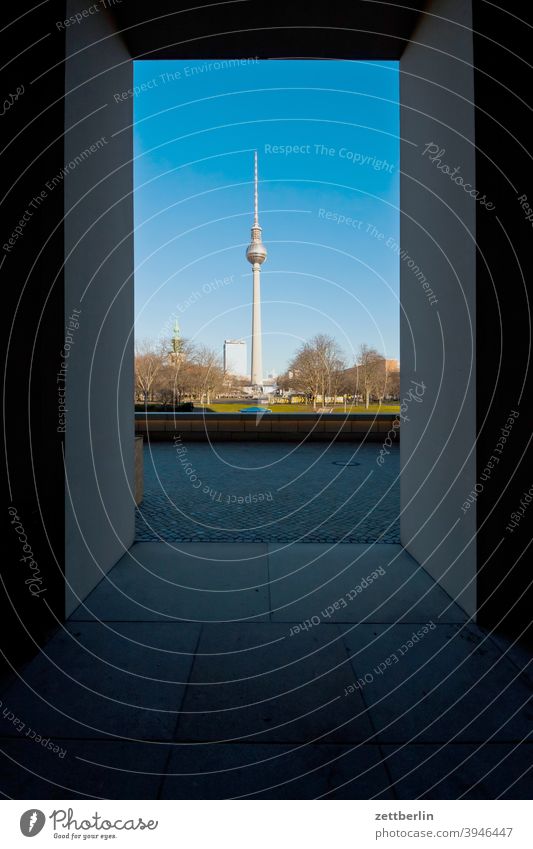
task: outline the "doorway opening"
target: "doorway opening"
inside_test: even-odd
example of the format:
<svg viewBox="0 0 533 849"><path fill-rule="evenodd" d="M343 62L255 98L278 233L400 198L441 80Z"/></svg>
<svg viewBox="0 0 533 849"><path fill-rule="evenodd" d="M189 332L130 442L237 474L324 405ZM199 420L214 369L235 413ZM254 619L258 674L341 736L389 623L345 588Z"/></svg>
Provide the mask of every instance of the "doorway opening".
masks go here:
<svg viewBox="0 0 533 849"><path fill-rule="evenodd" d="M136 61L133 86L134 136L136 334L136 432L144 438L144 487L136 524L137 540L183 542L400 543L399 446L400 404L399 313L399 62L266 60L248 59L211 61Z"/></svg>

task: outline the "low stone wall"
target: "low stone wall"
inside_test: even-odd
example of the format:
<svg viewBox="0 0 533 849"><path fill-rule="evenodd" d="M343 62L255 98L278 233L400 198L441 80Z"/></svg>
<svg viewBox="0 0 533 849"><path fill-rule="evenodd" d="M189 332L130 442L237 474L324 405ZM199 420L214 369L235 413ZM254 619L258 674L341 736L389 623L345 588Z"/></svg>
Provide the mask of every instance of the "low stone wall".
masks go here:
<svg viewBox="0 0 533 849"><path fill-rule="evenodd" d="M135 433L153 441L171 441L179 436L184 441L307 441L328 441L333 439L343 441L383 441L389 432L394 432L399 441L399 427L393 428L393 422L398 423L396 415L391 413L368 414L268 413L262 415L235 413L207 413L135 413Z"/></svg>

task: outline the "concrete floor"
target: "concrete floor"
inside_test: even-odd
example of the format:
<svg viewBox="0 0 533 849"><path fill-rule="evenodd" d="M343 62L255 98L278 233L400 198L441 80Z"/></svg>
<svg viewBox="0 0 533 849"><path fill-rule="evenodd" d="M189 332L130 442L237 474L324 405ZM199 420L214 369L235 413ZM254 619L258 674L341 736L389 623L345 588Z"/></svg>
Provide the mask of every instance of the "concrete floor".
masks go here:
<svg viewBox="0 0 533 849"><path fill-rule="evenodd" d="M136 543L1 697L2 791L13 798L333 798L529 798L531 794L531 680L524 668L526 658L466 620L461 610L398 545L248 544L200 543L194 544Z"/></svg>

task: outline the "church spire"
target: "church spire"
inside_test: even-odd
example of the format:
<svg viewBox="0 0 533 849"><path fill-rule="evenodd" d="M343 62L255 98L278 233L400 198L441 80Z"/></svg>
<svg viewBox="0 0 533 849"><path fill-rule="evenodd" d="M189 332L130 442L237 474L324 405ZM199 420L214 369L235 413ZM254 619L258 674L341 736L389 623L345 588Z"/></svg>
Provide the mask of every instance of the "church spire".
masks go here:
<svg viewBox="0 0 533 849"><path fill-rule="evenodd" d="M177 317L174 324L172 340L172 354L178 354L181 352L182 344L179 325Z"/></svg>

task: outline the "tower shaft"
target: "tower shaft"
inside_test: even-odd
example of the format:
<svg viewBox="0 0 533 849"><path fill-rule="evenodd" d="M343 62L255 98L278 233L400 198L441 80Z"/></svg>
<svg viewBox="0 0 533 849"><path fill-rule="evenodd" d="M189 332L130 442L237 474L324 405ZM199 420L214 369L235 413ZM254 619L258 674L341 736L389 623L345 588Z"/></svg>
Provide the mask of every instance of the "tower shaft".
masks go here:
<svg viewBox="0 0 533 849"><path fill-rule="evenodd" d="M252 340L251 363L251 382L253 387L262 387L263 380L262 357L261 304L260 281L260 264L256 262L253 266L253 293L252 316Z"/></svg>

